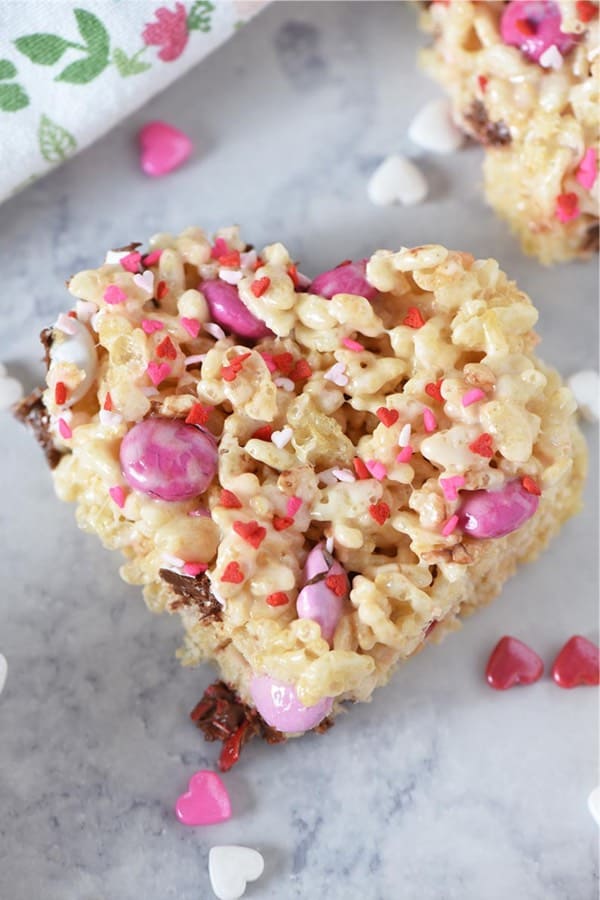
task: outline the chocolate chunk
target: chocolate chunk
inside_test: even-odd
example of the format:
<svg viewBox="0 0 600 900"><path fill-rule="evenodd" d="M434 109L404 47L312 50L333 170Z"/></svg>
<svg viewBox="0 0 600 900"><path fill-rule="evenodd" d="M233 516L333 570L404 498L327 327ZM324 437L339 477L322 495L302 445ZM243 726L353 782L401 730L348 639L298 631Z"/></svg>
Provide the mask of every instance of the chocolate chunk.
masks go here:
<svg viewBox="0 0 600 900"><path fill-rule="evenodd" d="M252 737L259 735L270 744L280 743L286 740L284 735L267 724L255 709L246 705L223 681L217 681L207 688L201 700L190 714L190 718L204 734L206 741L222 740L223 745L218 764L221 771L227 771L237 762L242 748Z"/></svg>
<svg viewBox="0 0 600 900"><path fill-rule="evenodd" d="M40 340L44 348L44 360L47 370L50 366L50 352L53 341L53 327L46 327L40 333Z"/></svg>
<svg viewBox="0 0 600 900"><path fill-rule="evenodd" d="M171 611L183 607L196 607L200 613L200 619L205 619L209 618L221 620L222 606L210 591L210 580L204 572L196 576L187 576L165 568L159 570L160 577L183 599L170 603Z"/></svg>
<svg viewBox="0 0 600 900"><path fill-rule="evenodd" d="M581 247L582 252L599 252L600 238L600 225L597 223L588 228Z"/></svg>
<svg viewBox="0 0 600 900"><path fill-rule="evenodd" d="M113 252L135 252L139 246L143 245L139 242L131 242L130 244L117 248L113 248Z"/></svg>
<svg viewBox="0 0 600 900"><path fill-rule="evenodd" d="M478 140L485 145L496 146L507 145L511 143L511 135L508 126L501 120L494 122L490 121L487 111L482 101L475 99L464 114L464 118L468 125L470 133Z"/></svg>
<svg viewBox="0 0 600 900"><path fill-rule="evenodd" d="M64 453L55 446L49 429L50 418L42 400L42 388L36 388L33 392L18 403L14 408L14 414L16 418L31 429L45 454L49 465L53 469L57 466Z"/></svg>

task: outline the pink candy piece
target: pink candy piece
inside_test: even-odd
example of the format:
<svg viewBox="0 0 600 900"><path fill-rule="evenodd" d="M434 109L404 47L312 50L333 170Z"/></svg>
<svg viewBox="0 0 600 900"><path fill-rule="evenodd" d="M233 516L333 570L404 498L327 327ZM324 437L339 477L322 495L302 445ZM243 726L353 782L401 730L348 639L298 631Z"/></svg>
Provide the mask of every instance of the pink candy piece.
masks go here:
<svg viewBox="0 0 600 900"><path fill-rule="evenodd" d="M536 512L539 501L538 496L525 490L520 481L517 479L507 483L500 491L479 490L471 492L465 492L461 495L464 499L458 511L458 523L461 529L470 536L483 539L500 537L508 534L519 528Z"/></svg>
<svg viewBox="0 0 600 900"><path fill-rule="evenodd" d="M207 564L202 563L198 563L186 562L182 569L183 573L188 576L194 577L206 571L208 567Z"/></svg>
<svg viewBox="0 0 600 900"><path fill-rule="evenodd" d="M294 686L283 682L277 681L269 676L253 676L250 686L250 691L257 710L266 722L280 731L290 733L298 733L312 729L328 715L331 710L333 703L333 698L324 698L315 705L310 707L304 706L299 700Z"/></svg>
<svg viewBox="0 0 600 900"><path fill-rule="evenodd" d="M364 346L360 343L352 339L348 338L344 338L342 341L343 346L352 351L357 352L361 352L365 350Z"/></svg>
<svg viewBox="0 0 600 900"><path fill-rule="evenodd" d="M361 260L357 262L347 262L331 270L326 271L317 276L311 283L308 289L309 293L318 294L328 299L339 293L347 293L362 296L369 300L374 300L379 291L366 280L366 260Z"/></svg>
<svg viewBox="0 0 600 900"><path fill-rule="evenodd" d="M158 320L146 319L142 319L141 326L144 332L149 335L157 331L164 329L164 324Z"/></svg>
<svg viewBox="0 0 600 900"><path fill-rule="evenodd" d="M219 775L209 770L200 770L191 777L188 787L188 791L179 797L176 802L175 809L176 816L183 824L191 826L215 824L227 820L231 817L231 805L229 795Z"/></svg>
<svg viewBox="0 0 600 900"><path fill-rule="evenodd" d="M583 156L576 173L577 180L586 190L592 190L597 177L597 153L595 148L590 147Z"/></svg>
<svg viewBox="0 0 600 900"><path fill-rule="evenodd" d="M121 258L119 262L122 268L131 273L135 273L139 272L141 264L142 256L139 252L131 252Z"/></svg>
<svg viewBox="0 0 600 900"><path fill-rule="evenodd" d="M423 412L423 419L425 431L428 433L431 433L435 431L437 427L437 420L434 414L431 409L425 408Z"/></svg>
<svg viewBox="0 0 600 900"><path fill-rule="evenodd" d="M145 267L149 267L158 263L162 254L162 249L157 249L147 254L143 259L143 263Z"/></svg>
<svg viewBox="0 0 600 900"><path fill-rule="evenodd" d="M319 624L323 638L330 644L342 613L345 598L348 592L348 584L347 575L340 563L336 560L330 565L323 552L323 544L318 544L309 554L305 563L304 576L305 582L312 582L304 585L297 598L297 611L299 618L306 618L315 621ZM346 592L340 597L326 585L326 578L331 575L342 575L346 580ZM319 576L323 576L318 580L312 581Z"/></svg>
<svg viewBox="0 0 600 900"><path fill-rule="evenodd" d="M164 122L157 121L146 124L140 131L138 137L140 148L140 161L142 170L148 175L154 177L159 177L168 173L182 165L189 157L193 149L192 141L185 133Z"/></svg>
<svg viewBox="0 0 600 900"><path fill-rule="evenodd" d="M366 461L365 464L368 471L374 478L380 481L384 479L387 475L387 470L384 464L379 461L371 459Z"/></svg>
<svg viewBox="0 0 600 900"><path fill-rule="evenodd" d="M462 404L465 408L485 398L485 392L479 388L473 388L464 394L461 399Z"/></svg>
<svg viewBox="0 0 600 900"><path fill-rule="evenodd" d="M518 47L525 56L539 63L540 58L549 47L555 46L563 57L575 46L579 36L572 34L567 34L561 31L561 15L557 4L551 0L514 0L505 7L501 22L501 35L506 44Z"/></svg>
<svg viewBox="0 0 600 900"><path fill-rule="evenodd" d="M63 439L70 439L72 436L72 430L69 425L64 418L58 418L58 429L60 434Z"/></svg>
<svg viewBox="0 0 600 900"><path fill-rule="evenodd" d="M214 321L229 331L241 337L256 340L272 335L272 333L262 321L253 315L240 298L236 287L220 280L203 281L199 286L199 290L204 294Z"/></svg>
<svg viewBox="0 0 600 900"><path fill-rule="evenodd" d="M128 484L134 489L155 498L173 502L187 500L204 492L214 477L217 467L217 445L212 435L196 426L188 425L176 420L154 417L140 422L131 429L121 443L120 458L123 475Z"/></svg>
<svg viewBox="0 0 600 900"><path fill-rule="evenodd" d="M117 506L121 509L125 506L125 492L123 487L117 485L109 488L109 494Z"/></svg>

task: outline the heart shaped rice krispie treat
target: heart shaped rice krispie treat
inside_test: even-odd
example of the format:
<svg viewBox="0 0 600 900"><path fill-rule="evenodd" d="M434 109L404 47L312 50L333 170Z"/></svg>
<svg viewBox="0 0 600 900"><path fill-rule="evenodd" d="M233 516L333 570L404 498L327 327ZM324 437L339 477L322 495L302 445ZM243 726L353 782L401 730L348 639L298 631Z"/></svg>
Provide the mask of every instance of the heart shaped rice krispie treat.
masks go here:
<svg viewBox="0 0 600 900"><path fill-rule="evenodd" d="M192 715L210 738L226 739L222 768L232 765L244 740L258 731L271 741L327 725L345 701L366 701L398 663L457 625L458 617L492 600L520 561L533 559L579 505L585 466L584 442L574 420L575 401L556 373L534 357L536 309L495 263L434 245L376 253L368 260L344 263L310 281L297 270L285 247L277 242L258 253L244 244L235 228L221 230L212 242L196 227L177 236L157 235L144 255L135 246L108 255L106 264L70 279L75 306L43 334L49 361L46 389L22 402L19 414L34 425L50 457L58 496L77 503L78 524L124 554L123 579L142 586L150 609L180 612L185 630L184 665L214 659L224 681L211 687Z"/></svg>
<svg viewBox="0 0 600 900"><path fill-rule="evenodd" d="M509 223L525 250L545 264L589 255L598 249L597 175L600 126L598 86L600 82L600 51L598 3L567 0L513 0L509 2L470 2L463 0L428 3L421 22L433 38L432 47L422 52L422 63L450 95L457 121L465 131L485 146L484 176L486 197L497 213Z"/></svg>

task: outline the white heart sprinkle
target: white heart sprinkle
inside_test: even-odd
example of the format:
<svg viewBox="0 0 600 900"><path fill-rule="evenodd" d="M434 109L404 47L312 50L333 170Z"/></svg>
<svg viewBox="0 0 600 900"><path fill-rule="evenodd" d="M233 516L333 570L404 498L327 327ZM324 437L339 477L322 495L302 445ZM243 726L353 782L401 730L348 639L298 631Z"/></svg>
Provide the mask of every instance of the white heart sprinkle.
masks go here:
<svg viewBox="0 0 600 900"><path fill-rule="evenodd" d="M574 395L580 412L583 417L589 421L597 421L600 417L600 376L598 372L591 370L582 370L568 378L567 383Z"/></svg>
<svg viewBox="0 0 600 900"><path fill-rule="evenodd" d="M398 203L405 205L414 205L423 201L427 194L427 183L421 171L408 159L399 155L392 155L387 157L375 171L370 178L367 190L369 198L374 205L381 206L386 206Z"/></svg>
<svg viewBox="0 0 600 900"><path fill-rule="evenodd" d="M332 382L338 386L344 387L348 384L349 380L345 373L345 363L339 362L333 365L324 375L324 378Z"/></svg>
<svg viewBox="0 0 600 900"><path fill-rule="evenodd" d="M293 435L293 429L287 426L281 430L272 432L271 439L272 443L280 449L284 448L290 441Z"/></svg>
<svg viewBox="0 0 600 900"><path fill-rule="evenodd" d="M541 66L545 68L551 68L556 70L561 68L563 64L563 58L557 46L555 45L550 45L540 56L538 61Z"/></svg>
<svg viewBox="0 0 600 900"><path fill-rule="evenodd" d="M154 273L150 270L146 270L142 273L133 275L134 284L151 296L154 290Z"/></svg>
<svg viewBox="0 0 600 900"><path fill-rule="evenodd" d="M409 127L408 134L410 139L417 145L422 148L436 153L445 154L453 152L460 148L464 141L464 135L453 121L451 104L445 97L429 101L414 117Z"/></svg>
<svg viewBox="0 0 600 900"><path fill-rule="evenodd" d="M0 377L0 410L7 411L23 397L23 388L20 382L15 378L2 374Z"/></svg>
<svg viewBox="0 0 600 900"><path fill-rule="evenodd" d="M233 845L225 845L211 848L209 852L209 875L212 888L218 900L239 900L245 892L247 883L257 880L262 874L264 870L264 859L259 852L251 848Z"/></svg>
<svg viewBox="0 0 600 900"><path fill-rule="evenodd" d="M7 670L7 661L5 657L0 652L0 693L1 695L6 682Z"/></svg>
<svg viewBox="0 0 600 900"><path fill-rule="evenodd" d="M234 285L238 284L242 277L242 270L236 270L221 268L219 271L219 279L229 284Z"/></svg>
<svg viewBox="0 0 600 900"><path fill-rule="evenodd" d="M588 797L588 809L598 825L600 826L600 787L596 787Z"/></svg>

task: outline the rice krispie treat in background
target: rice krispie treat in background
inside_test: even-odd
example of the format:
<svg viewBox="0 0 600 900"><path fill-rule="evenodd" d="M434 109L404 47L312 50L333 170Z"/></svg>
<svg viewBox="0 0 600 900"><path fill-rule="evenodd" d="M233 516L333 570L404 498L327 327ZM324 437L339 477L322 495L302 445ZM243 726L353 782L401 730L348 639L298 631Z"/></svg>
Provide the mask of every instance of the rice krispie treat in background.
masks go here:
<svg viewBox="0 0 600 900"><path fill-rule="evenodd" d="M212 242L196 227L177 236L157 235L144 254L136 246L108 254L106 265L74 276L68 285L75 305L43 334L49 361L46 389L21 404L20 415L35 425L50 459L59 497L76 503L78 524L124 554L123 579L142 586L149 608L180 613L185 628L184 665L213 659L224 681L211 687L192 715L210 738L227 739L221 765L231 765L248 735L259 731L270 740L326 726L345 701L363 701L388 680L395 664L420 650L430 638L456 628L458 617L490 601L520 561L533 559L579 505L585 460L583 440L574 422L574 396L534 355L536 309L495 263L434 245L376 253L368 260L345 262L311 281L298 271L286 248L277 242L258 252L242 242L236 228L222 229Z"/></svg>
<svg viewBox="0 0 600 900"><path fill-rule="evenodd" d="M470 2L463 0L430 3L422 15L423 25L433 38L432 47L422 52L422 61L429 72L440 81L451 97L456 119L469 134L485 146L484 179L487 199L521 239L523 249L545 264L589 255L598 249L597 167L600 123L598 90L600 76L598 4L587 1L515 0L511 2Z"/></svg>

